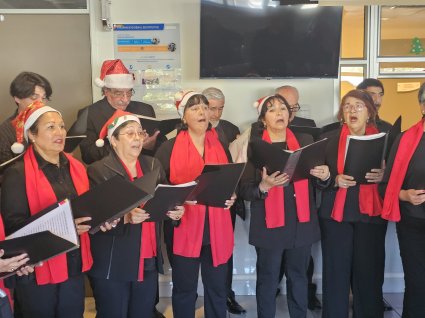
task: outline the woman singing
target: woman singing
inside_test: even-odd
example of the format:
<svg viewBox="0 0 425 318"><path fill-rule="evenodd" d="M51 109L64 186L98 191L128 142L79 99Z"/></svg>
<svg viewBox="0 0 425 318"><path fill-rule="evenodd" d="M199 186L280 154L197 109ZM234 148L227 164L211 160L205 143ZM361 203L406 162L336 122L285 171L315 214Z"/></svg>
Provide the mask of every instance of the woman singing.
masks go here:
<svg viewBox="0 0 425 318"><path fill-rule="evenodd" d="M185 213L178 227L173 229L173 242L168 240L167 245L172 245L172 270L173 290L172 295L173 313L175 318L195 318L195 305L197 294L199 267L201 267L201 275L204 286L205 318L226 318L226 283L227 263L233 251L233 231L229 208L233 205L235 197L226 201L227 209L195 204L185 204ZM190 91L178 93L176 102L179 113L182 118L182 127L175 138L168 141L159 148L156 156L162 163L171 184L177 184L192 181L200 175L205 164L224 164L229 162L227 154L214 129L210 128L208 112L208 101L203 95Z"/></svg>
<svg viewBox="0 0 425 318"><path fill-rule="evenodd" d="M11 234L29 217L36 214L47 207L66 198L70 199L85 192L89 189L89 183L85 168L82 164L71 156L63 152L66 134L65 126L61 114L56 110L39 102L34 102L18 115L14 122L18 141L29 140L30 144L22 160L6 170L2 184L1 203L1 208L6 234ZM35 268L35 274L17 278L15 289L15 294L24 317L74 318L83 317L84 307L84 272L90 269L92 262L88 232L90 226L81 224L91 219L88 217L75 219L77 231L80 236L80 248L54 258Z"/></svg>
<svg viewBox="0 0 425 318"><path fill-rule="evenodd" d="M377 184L382 180L383 170L378 167L365 175L370 184L358 184L353 176L343 175L347 136L352 135L360 136L379 133L374 123L376 112L372 99L368 93L360 90L352 90L343 97L338 114L338 118L342 123L341 129L332 134L329 138L326 154L326 162L330 169L331 181L328 187L323 190L322 204L319 211L322 240L323 270L323 318L343 318L349 316L349 304L350 286L353 294L354 312L356 317L365 317L376 318L383 317L382 288L384 277L385 240L386 222L380 218L382 206L382 201L378 195ZM358 160L367 160L367 154L363 154Z"/></svg>
<svg viewBox="0 0 425 318"><path fill-rule="evenodd" d="M162 258L160 246L160 239L159 223L149 222L149 212L139 208L135 208L124 216L123 220L115 225L108 232L99 232L92 236L92 250L94 263L89 275L95 299L98 318L131 317L138 317L144 313L153 313L157 292L158 272L162 272ZM157 183L164 183L165 179L164 172L158 160L148 156L140 156L146 134L143 130L137 117L127 112L117 110L104 126L100 134L102 139L98 140L97 145L102 145L103 138L107 135L113 150L108 156L94 163L88 167L88 174L92 185L99 184L119 174L124 179L131 181L153 170L158 170ZM184 207L179 207L174 211L169 211L168 215L171 219L178 220L183 215ZM119 200L119 189L117 189L117 200Z"/></svg>
<svg viewBox="0 0 425 318"><path fill-rule="evenodd" d="M287 283L287 297L290 317L306 317L308 298L308 284L307 271L311 253L311 244L321 239L312 188L309 180L305 179L295 182L283 187L289 180L288 175L278 171L268 174L265 168L259 170L255 168L249 157L250 150L248 147L248 163L241 181L239 194L244 200L251 201L251 219L249 237L249 243L255 246L257 254L257 279L256 292L258 317L263 318L275 317L276 311L276 291L278 286L281 264L283 259ZM253 124L250 139L261 139L281 149L296 150L312 141L308 135L295 136L288 127L291 112L287 101L280 95L265 96L255 103L259 115L257 123ZM329 179L329 170L326 165L316 167L310 171L311 175L325 181Z"/></svg>

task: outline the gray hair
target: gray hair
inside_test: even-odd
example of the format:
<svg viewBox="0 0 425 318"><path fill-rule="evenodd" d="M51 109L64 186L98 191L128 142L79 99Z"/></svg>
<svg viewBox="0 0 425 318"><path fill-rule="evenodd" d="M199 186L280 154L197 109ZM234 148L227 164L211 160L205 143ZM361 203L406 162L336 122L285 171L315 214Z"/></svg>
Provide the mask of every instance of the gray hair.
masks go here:
<svg viewBox="0 0 425 318"><path fill-rule="evenodd" d="M224 94L223 93L220 89L214 87L210 87L206 89L201 93L209 100L211 99L216 100L224 100L225 98Z"/></svg>
<svg viewBox="0 0 425 318"><path fill-rule="evenodd" d="M418 94L418 100L420 104L425 104L425 81L420 87Z"/></svg>

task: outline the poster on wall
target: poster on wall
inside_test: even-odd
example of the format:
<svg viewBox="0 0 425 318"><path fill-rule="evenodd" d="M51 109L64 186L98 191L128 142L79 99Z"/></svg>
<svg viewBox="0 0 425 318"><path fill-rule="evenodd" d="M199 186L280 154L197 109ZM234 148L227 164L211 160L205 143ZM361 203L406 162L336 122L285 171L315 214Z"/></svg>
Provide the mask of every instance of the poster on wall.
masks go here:
<svg viewBox="0 0 425 318"><path fill-rule="evenodd" d="M154 106L158 118L169 118L178 117L174 103L174 95L181 87L180 31L179 24L113 24L114 53L115 57L121 59L128 69L134 74L136 80L134 100L142 100Z"/></svg>

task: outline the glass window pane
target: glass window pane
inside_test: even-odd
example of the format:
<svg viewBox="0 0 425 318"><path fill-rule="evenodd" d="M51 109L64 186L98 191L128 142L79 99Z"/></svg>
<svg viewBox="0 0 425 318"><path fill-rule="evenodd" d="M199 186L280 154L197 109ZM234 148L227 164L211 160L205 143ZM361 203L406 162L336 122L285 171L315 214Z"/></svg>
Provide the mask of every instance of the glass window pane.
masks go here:
<svg viewBox="0 0 425 318"><path fill-rule="evenodd" d="M402 130L407 129L419 121L422 116L418 101L418 88L425 80L424 78L380 78L381 81L385 89L385 94L382 101L382 105L379 110L379 114L381 118L391 123L392 123L396 120L398 116L402 115Z"/></svg>
<svg viewBox="0 0 425 318"><path fill-rule="evenodd" d="M381 62L379 65L379 70L380 74L407 74L418 73L425 74L425 62Z"/></svg>
<svg viewBox="0 0 425 318"><path fill-rule="evenodd" d="M344 6L343 11L342 29L341 40L341 58L360 59L364 59L365 27L365 7L361 6Z"/></svg>
<svg viewBox="0 0 425 318"><path fill-rule="evenodd" d="M379 56L401 56L418 57L425 56L425 6L387 6L381 8L381 21L380 44L380 49Z"/></svg>
<svg viewBox="0 0 425 318"><path fill-rule="evenodd" d="M359 83L362 82L365 77L366 69L365 65L349 65L351 66L344 65L346 66L341 66L340 71L341 75L340 76L341 80L340 85L340 99L347 93L351 90L356 88Z"/></svg>
<svg viewBox="0 0 425 318"><path fill-rule="evenodd" d="M0 9L87 9L87 0L48 0L50 1L42 0L27 0L23 1L9 0L0 0Z"/></svg>

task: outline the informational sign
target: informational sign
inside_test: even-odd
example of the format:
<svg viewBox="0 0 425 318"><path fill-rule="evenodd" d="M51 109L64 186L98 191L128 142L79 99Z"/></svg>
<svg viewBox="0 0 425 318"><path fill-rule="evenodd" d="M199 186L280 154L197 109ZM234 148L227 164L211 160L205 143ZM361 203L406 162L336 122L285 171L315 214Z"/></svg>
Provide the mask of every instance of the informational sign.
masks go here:
<svg viewBox="0 0 425 318"><path fill-rule="evenodd" d="M158 117L173 117L177 116L173 99L175 92L179 90L181 86L180 31L179 24L113 24L114 40L114 50L115 58L121 59L128 69L134 74L136 81L135 93L134 100L142 100L154 106Z"/></svg>

